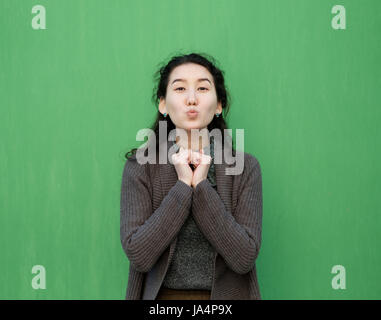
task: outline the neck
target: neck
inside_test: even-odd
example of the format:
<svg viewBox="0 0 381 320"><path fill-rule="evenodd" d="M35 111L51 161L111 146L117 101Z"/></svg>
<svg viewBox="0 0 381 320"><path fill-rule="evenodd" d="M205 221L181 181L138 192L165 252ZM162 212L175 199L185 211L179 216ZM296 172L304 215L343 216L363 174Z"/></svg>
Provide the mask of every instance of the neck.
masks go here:
<svg viewBox="0 0 381 320"><path fill-rule="evenodd" d="M198 151L210 145L208 130L201 130L195 134L194 133L194 138L193 140L191 134L191 130L186 131L187 135L187 141L184 141L184 139L180 139L180 135L176 137L176 142L179 146L184 148L187 149L187 148L196 151Z"/></svg>

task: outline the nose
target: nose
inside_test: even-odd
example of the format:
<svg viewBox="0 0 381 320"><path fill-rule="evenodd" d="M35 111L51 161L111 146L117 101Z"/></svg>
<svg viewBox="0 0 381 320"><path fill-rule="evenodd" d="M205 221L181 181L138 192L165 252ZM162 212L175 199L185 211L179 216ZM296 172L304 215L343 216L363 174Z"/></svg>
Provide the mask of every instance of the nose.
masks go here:
<svg viewBox="0 0 381 320"><path fill-rule="evenodd" d="M187 105L195 105L196 103L196 97L193 91L190 91L187 98Z"/></svg>

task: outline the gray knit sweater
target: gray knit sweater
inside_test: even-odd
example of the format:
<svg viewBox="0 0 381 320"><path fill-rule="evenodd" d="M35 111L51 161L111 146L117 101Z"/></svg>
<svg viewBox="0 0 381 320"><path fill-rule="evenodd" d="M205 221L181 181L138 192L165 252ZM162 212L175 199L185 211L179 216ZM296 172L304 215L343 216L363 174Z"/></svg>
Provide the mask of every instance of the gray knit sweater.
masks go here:
<svg viewBox="0 0 381 320"><path fill-rule="evenodd" d="M175 289L196 289L211 290L212 284L214 256L215 250L204 236L195 222L191 214L190 214L179 232L177 244L172 260L163 282L163 287ZM204 153L212 156L212 161L208 173L208 180L211 184L216 190L214 163L214 144L212 138L210 145L204 148ZM175 152L179 149L178 145L172 141L171 146L176 145Z"/></svg>
<svg viewBox="0 0 381 320"><path fill-rule="evenodd" d="M180 232L188 218L191 215L200 231L215 251L213 259L211 294L211 300L261 299L255 263L260 250L262 223L262 181L261 170L258 160L250 154L244 153L244 171L238 175L226 175L226 169L233 166L225 162L214 165L216 188L213 187L209 179L203 179L194 189L179 179L173 164L140 164L133 157L126 161L122 175L120 211L120 238L123 250L129 261L128 281L125 299L132 300L155 300L172 263L177 246L181 241Z"/></svg>

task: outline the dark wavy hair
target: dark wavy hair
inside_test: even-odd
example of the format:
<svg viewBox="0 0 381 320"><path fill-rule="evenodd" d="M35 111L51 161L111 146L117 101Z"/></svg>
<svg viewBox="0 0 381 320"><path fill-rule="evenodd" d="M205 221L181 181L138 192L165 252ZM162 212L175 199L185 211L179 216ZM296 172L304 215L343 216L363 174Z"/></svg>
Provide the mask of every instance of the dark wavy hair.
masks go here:
<svg viewBox="0 0 381 320"><path fill-rule="evenodd" d="M224 143L224 129L228 129L225 119L229 111L231 99L229 92L225 86L224 73L217 65L216 60L212 57L204 53L192 53L173 56L168 62L161 66L159 70L154 75L155 85L152 96L152 101L157 109L157 116L151 128L154 132L156 136L156 146L158 151L159 141L159 121L167 121L167 137L170 131L176 128L169 116L165 117L161 114L157 107L161 97L166 97L167 86L171 72L176 67L188 63L194 63L203 66L210 72L213 77L214 82L217 95L218 102L221 102L222 108L222 114L218 117L214 117L207 127L209 132L216 128L221 130L222 139L222 143ZM134 148L125 154L125 158L128 159L132 157L136 152L138 148ZM235 151L233 142L231 139L232 151L233 156L235 155Z"/></svg>

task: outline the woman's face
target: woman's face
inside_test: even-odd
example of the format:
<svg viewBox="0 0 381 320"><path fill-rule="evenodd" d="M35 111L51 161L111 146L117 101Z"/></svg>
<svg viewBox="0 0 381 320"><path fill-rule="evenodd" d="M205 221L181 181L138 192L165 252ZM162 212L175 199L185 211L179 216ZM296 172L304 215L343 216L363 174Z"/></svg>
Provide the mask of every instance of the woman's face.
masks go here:
<svg viewBox="0 0 381 320"><path fill-rule="evenodd" d="M170 118L177 128L181 128L190 132L190 129L204 129L211 122L216 113L222 113L221 103L217 103L217 97L212 74L204 67L194 63L186 63L173 69L170 75L167 88L166 97L160 99L159 110L162 114L166 113ZM186 113L191 110L194 110L198 113Z"/></svg>

